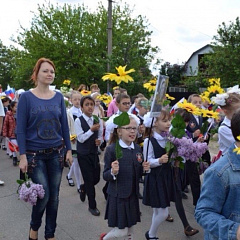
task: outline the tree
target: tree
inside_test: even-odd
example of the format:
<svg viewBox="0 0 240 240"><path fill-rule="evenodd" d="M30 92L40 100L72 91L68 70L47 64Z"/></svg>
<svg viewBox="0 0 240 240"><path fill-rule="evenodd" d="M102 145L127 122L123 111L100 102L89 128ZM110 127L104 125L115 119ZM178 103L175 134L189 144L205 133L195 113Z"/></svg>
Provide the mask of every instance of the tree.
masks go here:
<svg viewBox="0 0 240 240"><path fill-rule="evenodd" d="M30 67L32 68L37 59L41 57L47 57L54 61L57 69L55 84L60 87L64 79L70 79L76 88L81 82L89 85L95 82L99 84L101 89L106 89L106 84L100 79L106 72L107 61L110 61L111 71L116 72L115 67L127 65L129 68L133 68L137 71L132 75L136 83L129 84L130 94L134 94L142 90L142 83L145 79L149 79L151 75L149 68L151 62L154 58L155 54L159 52L159 47L151 47L150 37L152 32L147 30L148 24L147 20L141 16L134 18L131 17L132 11L126 3L122 8L119 4L113 7L113 48L110 60L107 55L107 11L100 2L98 8L95 13L90 13L84 5L80 6L73 6L65 4L61 7L57 5L55 7L50 3L47 5L38 6L38 13L35 13L29 30L21 26L22 31L15 40L23 49L20 54L17 62L18 66L14 74L16 81L22 83L27 71L31 76ZM133 88L137 82L139 88ZM157 58L156 63L160 63Z"/></svg>
<svg viewBox="0 0 240 240"><path fill-rule="evenodd" d="M214 39L213 46L213 54L209 54L204 57L204 61L207 66L207 74L212 77L219 78L221 79L221 87L227 87L239 84L240 76L240 67L239 69L240 63L240 22L238 16L234 22L230 21L229 25L223 22L221 26L220 24L217 33L219 35L214 36L213 41Z"/></svg>

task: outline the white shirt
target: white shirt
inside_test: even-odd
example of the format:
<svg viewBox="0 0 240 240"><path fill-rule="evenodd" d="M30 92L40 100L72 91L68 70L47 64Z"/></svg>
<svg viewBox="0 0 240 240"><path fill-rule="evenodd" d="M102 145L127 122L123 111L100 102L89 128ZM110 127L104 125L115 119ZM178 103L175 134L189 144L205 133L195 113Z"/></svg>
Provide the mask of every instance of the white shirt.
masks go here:
<svg viewBox="0 0 240 240"><path fill-rule="evenodd" d="M231 121L225 116L223 122L221 122L227 125L227 126L221 125L218 130L218 138L219 148L222 152L223 155L227 153L228 149L231 145L231 144L235 142L235 140L232 134L231 127L230 129L231 123ZM227 127L228 125L230 127Z"/></svg>
<svg viewBox="0 0 240 240"><path fill-rule="evenodd" d="M144 141L143 150L144 160L146 160L150 162L150 167L152 168L156 167L161 166L161 163L159 163L159 158L155 158L153 146L151 142L147 137ZM159 145L163 148L165 148L166 144L166 139L162 137L159 133L155 132L153 132L153 136L157 141ZM147 153L147 145L148 147L148 156ZM149 147L148 145L149 143Z"/></svg>
<svg viewBox="0 0 240 240"><path fill-rule="evenodd" d="M129 145L128 145L121 139L119 139L119 145L123 148L134 149L134 143L133 142Z"/></svg>
<svg viewBox="0 0 240 240"><path fill-rule="evenodd" d="M77 118L74 123L74 126L77 137L77 140L81 143L83 143L92 136L94 132L92 132L90 128L85 134L82 128L81 123L81 122L79 118ZM82 115L84 119L85 119L91 129L92 125L93 127L93 117L89 117L87 116L83 113ZM103 129L103 125L101 121L99 122L100 126L100 127L98 131L98 140L99 138L102 142Z"/></svg>
<svg viewBox="0 0 240 240"><path fill-rule="evenodd" d="M76 116L79 117L82 115L82 110L81 112L80 108L75 108L77 107L73 106L70 108L71 113Z"/></svg>
<svg viewBox="0 0 240 240"><path fill-rule="evenodd" d="M4 108L1 100L0 103L0 117L4 117L5 115Z"/></svg>

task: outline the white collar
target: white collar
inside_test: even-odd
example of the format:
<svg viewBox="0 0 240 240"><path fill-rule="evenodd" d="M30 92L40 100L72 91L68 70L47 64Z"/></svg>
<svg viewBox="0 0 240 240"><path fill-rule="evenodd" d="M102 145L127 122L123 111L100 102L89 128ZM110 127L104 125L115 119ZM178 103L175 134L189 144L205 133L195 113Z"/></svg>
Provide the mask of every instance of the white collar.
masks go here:
<svg viewBox="0 0 240 240"><path fill-rule="evenodd" d="M165 148L166 144L166 138L165 138L155 131L153 132L153 136L158 142L162 148Z"/></svg>
<svg viewBox="0 0 240 240"><path fill-rule="evenodd" d="M80 109L81 108L77 108L74 106L71 107L71 112L72 114L78 116L76 117L80 117L82 113Z"/></svg>
<svg viewBox="0 0 240 240"><path fill-rule="evenodd" d="M128 146L124 141L123 143L122 139L119 139L119 145L123 148L134 149L134 143L133 142Z"/></svg>
<svg viewBox="0 0 240 240"><path fill-rule="evenodd" d="M82 115L84 119L88 122L89 119L93 120L93 119L92 115L91 117L88 117L84 112Z"/></svg>

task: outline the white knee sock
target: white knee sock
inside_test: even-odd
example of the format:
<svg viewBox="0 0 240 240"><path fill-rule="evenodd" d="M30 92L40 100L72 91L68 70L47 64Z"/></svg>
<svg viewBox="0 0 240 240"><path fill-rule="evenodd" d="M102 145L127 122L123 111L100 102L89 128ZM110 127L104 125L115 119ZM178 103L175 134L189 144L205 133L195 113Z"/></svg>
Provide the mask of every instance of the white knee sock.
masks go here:
<svg viewBox="0 0 240 240"><path fill-rule="evenodd" d="M127 237L124 238L124 240L133 240L134 227L130 227L132 228L128 228L128 233Z"/></svg>
<svg viewBox="0 0 240 240"><path fill-rule="evenodd" d="M151 226L149 232L149 237L156 237L158 229L161 223L167 218L168 214L168 208L153 208L153 213Z"/></svg>
<svg viewBox="0 0 240 240"><path fill-rule="evenodd" d="M121 238L127 236L128 232L128 228L120 229L116 227L114 228L109 232L107 234L103 239L103 240L114 239Z"/></svg>
<svg viewBox="0 0 240 240"><path fill-rule="evenodd" d="M74 163L75 165L74 160L67 175L69 177L67 178L72 178L74 171Z"/></svg>

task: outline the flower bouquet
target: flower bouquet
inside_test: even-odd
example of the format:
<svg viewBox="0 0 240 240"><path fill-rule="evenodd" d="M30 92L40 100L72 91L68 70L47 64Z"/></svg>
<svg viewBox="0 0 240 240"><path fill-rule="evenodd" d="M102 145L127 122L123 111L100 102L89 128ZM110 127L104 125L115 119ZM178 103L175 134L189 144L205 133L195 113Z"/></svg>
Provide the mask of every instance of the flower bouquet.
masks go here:
<svg viewBox="0 0 240 240"><path fill-rule="evenodd" d="M42 185L33 183L31 179L29 179L27 174L25 172L25 180L17 180L17 182L19 185L17 192L19 195L19 199L29 203L33 206L36 205L38 197L39 199L43 199L45 194L45 191Z"/></svg>

